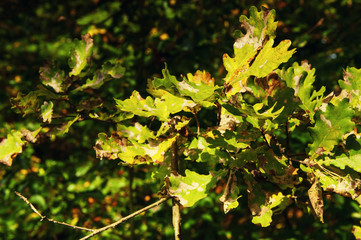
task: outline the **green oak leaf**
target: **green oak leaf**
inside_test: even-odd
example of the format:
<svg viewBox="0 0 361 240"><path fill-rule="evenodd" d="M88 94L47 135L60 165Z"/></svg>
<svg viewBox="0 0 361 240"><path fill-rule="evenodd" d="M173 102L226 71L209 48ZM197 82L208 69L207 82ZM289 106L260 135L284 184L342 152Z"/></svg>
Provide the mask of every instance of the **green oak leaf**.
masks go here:
<svg viewBox="0 0 361 240"><path fill-rule="evenodd" d="M312 66L305 61L301 65L294 63L291 67L286 70L283 69L280 73L281 78L285 81L288 87L294 89L294 95L300 98L301 103L300 107L305 111L305 115L310 116L312 124L314 121L314 117L316 110L322 105L323 95L324 91L325 93L325 89L323 86L319 91L314 90L313 84L315 80L315 69L310 67Z"/></svg>
<svg viewBox="0 0 361 240"><path fill-rule="evenodd" d="M274 105L272 104L276 103L274 110L278 110L282 108L283 108L282 112L272 122L275 122L283 124L284 123L288 120L290 115L292 115L297 108L299 104L299 103L295 102L294 99L294 90L290 88L287 87L276 92L274 98L268 97L268 104L270 105Z"/></svg>
<svg viewBox="0 0 361 240"><path fill-rule="evenodd" d="M170 185L171 185L169 191L171 196L178 198L181 204L185 207L191 207L198 201L206 197L207 195L208 189L207 185L211 182L212 178L211 174L205 175L199 174L193 171L186 169L185 172L185 176L178 176L172 175L169 177Z"/></svg>
<svg viewBox="0 0 361 240"><path fill-rule="evenodd" d="M110 160L117 159L118 157L118 153L123 150L125 149L126 141L125 141L116 134L112 134L112 135L108 137L107 134L103 133L98 133L98 138L94 147L94 149L96 153L96 157L101 159L106 158Z"/></svg>
<svg viewBox="0 0 361 240"><path fill-rule="evenodd" d="M250 146L248 143L242 142L237 140L238 134L235 132L227 129L224 133L219 132L221 131L213 130L212 133L212 137L207 138L207 142L209 143L209 147L212 148L219 147L224 148L230 151L237 151L242 148L246 148Z"/></svg>
<svg viewBox="0 0 361 240"><path fill-rule="evenodd" d="M356 153L349 156L345 155L347 154L342 154L341 156L337 156L333 158L326 157L325 160L318 161L318 163L326 166L330 166L331 165L337 167L341 169L346 169L344 168L349 167L358 172L361 173L361 153Z"/></svg>
<svg viewBox="0 0 361 240"><path fill-rule="evenodd" d="M205 107L209 107L213 106L213 100L209 100L213 97L216 90L222 88L218 86L214 86L207 84L202 81L196 82L193 80L194 76L188 75L188 80L185 76L182 81L178 81L175 76L171 75L168 69L166 68L162 70L163 78L155 78L152 83L153 84L148 83L148 91L153 94L158 95L163 93L158 90L165 90L176 96L182 96L189 97L195 102L200 104Z"/></svg>
<svg viewBox="0 0 361 240"><path fill-rule="evenodd" d="M137 91L133 91L133 92L130 98L123 101L121 100L115 99L118 109L122 111L130 112L136 115L146 117L155 116L161 121L169 121L169 115L172 114L195 107L196 105L193 101L189 100L179 97L173 95L169 93L165 93L161 98L156 98L155 100L149 96L144 100Z"/></svg>
<svg viewBox="0 0 361 240"><path fill-rule="evenodd" d="M10 101L12 105L12 109L13 108L21 112L23 116L23 117L30 114L37 113L40 111L40 107L44 101L46 99L50 99L55 100L64 99L64 97L54 93L45 87L39 84L38 89L39 90L32 91L27 94L18 93L16 98L11 98Z"/></svg>
<svg viewBox="0 0 361 240"><path fill-rule="evenodd" d="M346 98L342 101L335 102L336 105L328 104L325 112L321 112L319 117L316 120L315 126L311 129L311 135L314 140L312 144L309 144L310 151L309 153L312 158L316 158L324 153L329 154L338 143L343 139L345 134L353 130L355 124L351 121L354 114L354 112L351 108Z"/></svg>
<svg viewBox="0 0 361 240"><path fill-rule="evenodd" d="M65 123L59 128L58 128L56 133L54 134L62 136L63 135L67 133L68 133L69 129L74 123L80 119L80 115L79 114L77 115L72 119Z"/></svg>
<svg viewBox="0 0 361 240"><path fill-rule="evenodd" d="M232 209L237 208L239 204L237 200L239 199L237 198L243 197L240 195L239 197L239 189L237 186L237 178L234 172L232 171L230 171L229 177L223 194L219 199L222 203L223 201L223 208L225 213L227 213Z"/></svg>
<svg viewBox="0 0 361 240"><path fill-rule="evenodd" d="M157 142L151 142L148 144L141 144L135 141L132 141L133 146L126 146L123 151L118 153L118 157L123 161L128 164L148 164L153 163L158 164L163 162L165 157L165 153L169 150L171 146L176 140L177 136L176 136Z"/></svg>
<svg viewBox="0 0 361 240"><path fill-rule="evenodd" d="M26 95L19 92L16 98L11 98L12 108L18 109L22 113L23 117L29 114L36 113L41 104L38 98L40 96L41 96L38 91L32 91L27 94Z"/></svg>
<svg viewBox="0 0 361 240"><path fill-rule="evenodd" d="M92 52L93 44L93 40L90 35L91 34L87 34L82 36L82 40L75 39L73 43L73 49L71 55L71 56L68 61L69 67L72 69L70 73L69 71L69 76L78 76L84 68L86 66L88 58L91 56Z"/></svg>
<svg viewBox="0 0 361 240"><path fill-rule="evenodd" d="M253 6L249 8L250 17L248 18L244 15L240 16L239 20L243 28L248 32L243 36L237 40L236 45L240 45L244 42L250 42L254 44L256 49L263 44L262 43L267 35L271 39L275 39L276 35L277 22L275 20L275 10L268 10L262 9L261 11L257 11L257 7Z"/></svg>
<svg viewBox="0 0 361 240"><path fill-rule="evenodd" d="M137 122L133 125L135 126L127 126L118 124L117 127L118 132L122 133L122 137L123 136L129 139L134 139L139 143L143 143L149 139L155 139L156 137L153 132L148 127L144 126Z"/></svg>
<svg viewBox="0 0 361 240"><path fill-rule="evenodd" d="M341 154L336 156L330 157L326 157L322 160L320 160L316 163L326 166L330 166L331 165L339 168L343 170L347 167L352 169L360 173L361 173L361 141L358 137L353 134L347 138L346 142L346 146L347 152Z"/></svg>
<svg viewBox="0 0 361 240"><path fill-rule="evenodd" d="M248 199L248 204L250 209L253 216L252 222L255 224L259 224L263 227L269 226L272 221L272 217L274 213L283 211L287 207L289 203L290 195L285 195L281 192L270 192L264 191L265 187L260 183L255 180L252 174L245 170L244 178L247 185Z"/></svg>
<svg viewBox="0 0 361 240"><path fill-rule="evenodd" d="M47 122L51 123L52 119L53 109L53 103L52 101L48 102L45 101L41 107L41 117L43 118L43 122L49 121Z"/></svg>
<svg viewBox="0 0 361 240"><path fill-rule="evenodd" d="M258 78L262 78L268 75L278 68L280 64L288 61L295 51L296 50L288 50L291 44L292 43L288 40L281 41L276 47L273 47L274 43L275 33L277 26L277 22L274 21L276 12L264 10L258 11L256 7L250 7L250 16L249 20L246 16L241 16L240 19L242 26L246 32L246 34L237 34L241 32L235 32L239 37L234 44L234 57L230 57L228 54L224 54L223 59L224 64L227 74L224 80L229 87L227 91L227 96L230 96L240 92L246 92L249 77L254 76Z"/></svg>
<svg viewBox="0 0 361 240"><path fill-rule="evenodd" d="M198 136L198 138L194 138L190 144L187 148L184 153L187 157L186 160L192 160L198 162L204 162L209 164L214 165L222 161L222 162L226 161L231 158L230 157L229 153L223 150L220 150L219 147L210 147L205 137L201 136Z"/></svg>
<svg viewBox="0 0 361 240"><path fill-rule="evenodd" d="M115 60L111 60L103 64L103 66L102 70L98 70L93 77L93 79L87 79L85 84L75 89L74 90L74 91L78 91L83 90L89 88L98 89L106 82L112 80L112 78L119 78L123 76L125 71L125 68L121 66L119 62Z"/></svg>
<svg viewBox="0 0 361 240"><path fill-rule="evenodd" d="M339 84L341 89L343 89L343 91L340 95L340 97L345 97L350 99L350 103L353 108L357 108L360 112L361 108L361 69L359 69L352 67L347 67L346 71L344 73L343 80L339 80Z"/></svg>
<svg viewBox="0 0 361 240"><path fill-rule="evenodd" d="M140 143L135 140L133 141L119 136L118 133L113 134L109 137L104 133L99 133L94 149L96 152L96 156L101 159L106 158L110 160L116 159L118 158L128 164L141 164L160 163L164 161L165 154L171 146L174 141L176 140L177 136L172 137L158 142Z"/></svg>
<svg viewBox="0 0 361 240"><path fill-rule="evenodd" d="M288 50L291 44L291 40L284 40L279 43L276 47L273 47L274 42L275 41L271 39L265 44L259 53L256 57L253 63L248 70L250 75L255 76L259 78L265 77L269 74L281 64L288 61L294 53L296 49Z"/></svg>
<svg viewBox="0 0 361 240"><path fill-rule="evenodd" d="M286 196L281 192L276 193L278 194L273 194L269 196L267 200L267 204L262 204L260 207L260 212L252 218L252 223L256 224L260 224L263 228L269 226L272 221L272 217L274 212L276 211L280 211L284 210L287 206L289 201L290 196L286 195Z"/></svg>
<svg viewBox="0 0 361 240"><path fill-rule="evenodd" d="M278 102L274 102L274 103L270 108L266 109L265 108L263 103L257 103L253 105L254 106L244 103L231 104L227 103L222 103L222 107L223 107L231 114L235 116L245 116L245 120L253 125L254 128L261 129L265 123L265 120L270 119L268 120L273 120L277 118L283 111L285 107L283 106L279 106L278 105L279 109L276 108ZM278 125L274 125L275 128Z"/></svg>
<svg viewBox="0 0 361 240"><path fill-rule="evenodd" d="M121 78L124 74L126 69L122 66L119 60L115 59L112 59L105 62L102 67L102 72L109 75L113 78L117 79Z"/></svg>
<svg viewBox="0 0 361 240"><path fill-rule="evenodd" d="M353 179L348 175L347 175L343 177L339 177L325 173L317 169L313 171L319 182L320 183L323 190L333 192L342 196L349 197L355 200L360 204L361 204L361 200L360 196L361 192L361 183L359 179Z"/></svg>

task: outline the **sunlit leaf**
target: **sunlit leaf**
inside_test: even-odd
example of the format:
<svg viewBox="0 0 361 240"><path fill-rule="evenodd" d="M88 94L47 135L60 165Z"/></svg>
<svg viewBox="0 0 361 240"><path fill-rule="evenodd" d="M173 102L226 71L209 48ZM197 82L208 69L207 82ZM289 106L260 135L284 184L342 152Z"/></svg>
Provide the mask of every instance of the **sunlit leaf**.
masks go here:
<svg viewBox="0 0 361 240"><path fill-rule="evenodd" d="M163 94L162 98L158 98L154 99L148 96L146 99L143 99L137 91L134 91L130 98L123 101L121 100L115 99L118 109L122 111L130 112L136 115L146 117L154 116L158 118L162 121L169 121L169 115L172 114L195 107L197 105L193 101L189 100L179 97L173 95L169 93Z"/></svg>
<svg viewBox="0 0 361 240"><path fill-rule="evenodd" d="M352 67L347 67L346 71L344 73L343 80L339 80L339 84L341 88L343 91L340 95L340 97L345 97L349 99L350 103L353 108L357 108L360 112L361 108L361 69L359 69Z"/></svg>
<svg viewBox="0 0 361 240"><path fill-rule="evenodd" d="M344 177L336 176L331 176L327 173L322 172L319 170L315 170L317 171L313 171L317 177L321 186L324 191L328 191L336 193L342 196L349 197L358 201L359 204L361 204L361 200L359 197L361 193L361 184L360 179L353 179L348 175Z"/></svg>
<svg viewBox="0 0 361 240"><path fill-rule="evenodd" d="M198 201L203 198L207 196L207 192L208 190L207 185L211 182L212 178L211 174L207 175L203 175L187 169L185 172L185 176L178 176L170 175L169 179L171 186L169 190L171 195L178 198L181 204L185 207L191 207Z"/></svg>
<svg viewBox="0 0 361 240"><path fill-rule="evenodd" d="M355 224L352 228L352 232L355 237L355 239L359 240L360 238L361 240L361 227L356 225Z"/></svg>
<svg viewBox="0 0 361 240"><path fill-rule="evenodd" d="M72 70L73 71L69 72L69 76L75 75L73 76L75 76L79 75L86 65L87 63L88 58L91 56L93 44L93 40L90 35L91 34L87 34L82 36L82 40L80 42L77 38L73 41L74 47L68 62L69 66Z"/></svg>
<svg viewBox="0 0 361 240"><path fill-rule="evenodd" d="M153 82L154 89L165 89L171 93L178 96L186 96L191 98L195 102L205 106L206 107L214 105L210 102L207 102L215 93L220 87L210 84L212 81L208 75L204 72L204 76L199 73L194 76L200 78L200 79L196 81L193 75L186 75L192 79L192 81L184 77L182 81L178 81L175 76L170 74L167 68L162 71L163 75L163 79L159 78L155 78Z"/></svg>
<svg viewBox="0 0 361 240"><path fill-rule="evenodd" d="M276 35L277 22L275 20L275 10L270 10L272 11L262 9L261 11L258 11L256 7L252 6L249 10L250 15L249 19L247 16L243 15L239 18L240 23L241 23L243 28L248 32L243 36L237 40L235 44L237 48L241 48L244 43L245 42L253 44L255 49L261 46L263 42L267 35L270 39L274 39Z"/></svg>
<svg viewBox="0 0 361 240"><path fill-rule="evenodd" d="M117 125L117 129L123 136L128 138L129 139L134 139L138 141L136 142L143 143L149 139L154 139L156 138L153 132L148 127L144 126L137 122L134 126Z"/></svg>
<svg viewBox="0 0 361 240"><path fill-rule="evenodd" d="M299 97L302 104L299 106L305 111L305 115L309 115L313 124L315 112L321 105L323 98L323 94L326 88L322 87L319 91L314 90L313 84L315 80L315 69L310 67L312 66L305 61L301 65L294 63L291 67L286 70L281 70L281 75L282 79L286 81L287 86L294 89L295 92L294 95Z"/></svg>
<svg viewBox="0 0 361 240"><path fill-rule="evenodd" d="M337 105L328 104L325 112L321 112L319 117L316 119L316 123L314 127L310 129L311 131L311 135L313 139L313 143L309 145L310 149L310 154L313 158L321 155L324 153L330 153L335 146L342 140L345 134L353 130L355 124L351 120L355 112L351 109L347 100L337 102Z"/></svg>
<svg viewBox="0 0 361 240"><path fill-rule="evenodd" d="M17 131L13 131L7 135L7 138L4 138L0 143L0 162L8 166L11 166L14 158L20 153L22 152L22 147L25 143L26 142L22 140L22 136L21 132Z"/></svg>
<svg viewBox="0 0 361 240"><path fill-rule="evenodd" d="M273 47L276 27L278 22L274 22L274 11L263 11L258 12L254 7L249 10L251 15L249 19L245 16L241 16L240 20L244 29L246 30L246 34L239 37L234 44L234 58L226 54L223 57L224 65L228 73L224 81L232 87L227 91L227 95L230 96L238 92L245 92L247 88L247 81L250 76L255 76L259 78L265 77L278 67L281 63L286 62L296 50L288 50L291 43L289 40L281 41L278 46Z"/></svg>
<svg viewBox="0 0 361 240"><path fill-rule="evenodd" d="M140 143L135 140L130 142L126 140L126 138L121 137L117 134L113 134L109 137L104 133L99 133L94 149L96 152L96 156L101 159L106 158L110 160L119 158L123 161L128 164L141 164L160 163L164 161L165 154L169 149L173 142L176 140L177 136L172 137L158 142Z"/></svg>
<svg viewBox="0 0 361 240"><path fill-rule="evenodd" d="M237 178L234 172L232 171L230 171L229 177L227 182L226 187L222 196L221 196L219 200L222 202L223 202L223 208L225 213L227 213L232 209L237 208L239 204L237 200L242 196L238 196L239 194L239 189L237 186Z"/></svg>

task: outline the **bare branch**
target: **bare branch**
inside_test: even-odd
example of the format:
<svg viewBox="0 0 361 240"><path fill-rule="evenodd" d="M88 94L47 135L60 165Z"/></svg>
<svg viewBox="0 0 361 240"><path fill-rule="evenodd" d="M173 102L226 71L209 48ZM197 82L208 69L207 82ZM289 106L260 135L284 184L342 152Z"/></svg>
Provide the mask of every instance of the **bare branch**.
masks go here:
<svg viewBox="0 0 361 240"><path fill-rule="evenodd" d="M174 198L172 200L172 220L174 231L175 236L175 240L180 240L181 238L181 233L180 229L181 221L180 208L180 204L178 200ZM178 175L179 165L178 150L177 139L176 141L172 143L171 150L171 173L177 176ZM175 132L174 128L173 126L173 131Z"/></svg>
<svg viewBox="0 0 361 240"><path fill-rule="evenodd" d="M174 231L175 236L175 240L180 240L181 238L181 234L180 227L181 223L180 208L180 202L173 198L172 201L173 201L172 208L172 220Z"/></svg>
<svg viewBox="0 0 361 240"><path fill-rule="evenodd" d="M29 200L20 193L19 192L15 192L26 204L30 206L30 208L42 219L39 221L43 221L44 219L50 222L54 222L53 223L62 225L76 229L81 230L87 231L94 232L97 230L95 229L91 229L83 227L72 225L64 222L60 222L53 219L47 217L41 214Z"/></svg>
<svg viewBox="0 0 361 240"><path fill-rule="evenodd" d="M169 199L170 198L162 198L156 202L133 213L113 223L102 228L96 229L92 231L94 232L80 239L81 240L89 239L90 238L100 233L109 229L114 228L118 225L140 214L144 212L161 204Z"/></svg>

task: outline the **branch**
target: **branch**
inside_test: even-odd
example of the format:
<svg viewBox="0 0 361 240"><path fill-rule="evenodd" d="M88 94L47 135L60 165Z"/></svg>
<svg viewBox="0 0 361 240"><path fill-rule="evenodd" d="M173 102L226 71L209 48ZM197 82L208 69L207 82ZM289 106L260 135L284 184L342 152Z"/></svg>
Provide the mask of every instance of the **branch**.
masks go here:
<svg viewBox="0 0 361 240"><path fill-rule="evenodd" d="M161 204L169 199L170 198L162 198L156 202L133 213L113 223L102 228L91 230L94 232L90 234L80 239L80 240L84 240L92 237L98 234L111 228L113 228L122 223L144 212L148 210Z"/></svg>
<svg viewBox="0 0 361 240"><path fill-rule="evenodd" d="M180 227L181 223L180 208L180 204L178 200L174 198L172 200L172 220L174 231L175 236L175 240L181 240L181 234ZM179 170L178 161L179 161L178 156L178 149L177 140L172 143L171 150L171 173L175 175L178 175L178 168Z"/></svg>
<svg viewBox="0 0 361 240"><path fill-rule="evenodd" d="M88 231L93 232L97 231L95 229L91 229L83 227L81 227L69 224L64 222L60 222L53 219L47 217L41 214L34 206L29 200L20 193L19 192L15 192L26 204L30 206L30 208L42 219L39 221L43 221L44 219L50 222L51 222L62 225L76 229Z"/></svg>

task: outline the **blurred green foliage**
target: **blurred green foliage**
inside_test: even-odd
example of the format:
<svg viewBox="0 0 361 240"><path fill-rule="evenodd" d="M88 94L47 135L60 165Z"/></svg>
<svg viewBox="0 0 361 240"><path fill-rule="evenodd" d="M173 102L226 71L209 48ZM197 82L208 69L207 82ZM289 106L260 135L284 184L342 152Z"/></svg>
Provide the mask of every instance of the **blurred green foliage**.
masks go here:
<svg viewBox="0 0 361 240"><path fill-rule="evenodd" d="M39 83L39 69L48 60L55 61L66 69L71 40L89 32L94 34L94 59L101 64L105 59L121 58L122 64L126 69L125 76L119 80L109 82L98 94L111 103L114 98L128 97L134 88L144 95L147 79L161 74L165 61L174 75L193 73L198 69L207 69L217 81L226 75L221 60L223 53L232 52L234 30L239 29L238 16L246 13L250 6L265 4L270 8L276 9L278 24L278 36L275 40L290 39L298 49L291 62L307 59L317 70L317 87L326 86L328 91L333 90L345 66L361 67L359 32L361 1L348 0L298 1L287 0L249 1L189 1L170 0L112 1L95 0L91 1L45 1L5 0L0 3L0 84L0 137L5 137L9 130L25 127L34 131L37 127L30 117L24 120L11 109L9 99L17 96L18 91L27 92ZM45 139L41 144L29 146L16 158L12 167L0 166L0 239L77 239L85 234L79 231L46 222L40 222L38 217L13 191L21 192L46 215L57 220L88 227L100 227L110 223L155 200L162 183L152 178L147 168L122 166L113 161L97 160L93 148L98 131L111 131L113 126L104 123L86 121L76 125L66 137L51 140ZM361 214L352 214L359 207L349 199L329 195L325 204L325 224L318 223L313 216L292 205L267 228L261 228L252 224L246 198L240 198L240 208L225 215L221 205L214 205L214 199L208 197L197 203L197 212L189 208L182 210L184 239L352 239L351 226L360 222ZM122 225L116 229L102 234L100 239L170 239L173 235L170 206L163 205ZM293 144L303 150L306 135L295 138ZM131 192L129 180L134 175ZM222 185L214 191L223 191ZM208 119L200 120L207 124Z"/></svg>

